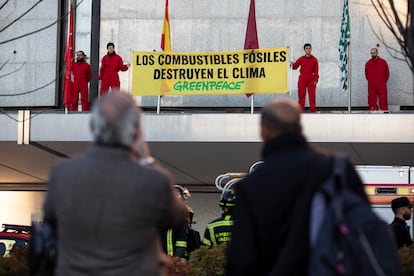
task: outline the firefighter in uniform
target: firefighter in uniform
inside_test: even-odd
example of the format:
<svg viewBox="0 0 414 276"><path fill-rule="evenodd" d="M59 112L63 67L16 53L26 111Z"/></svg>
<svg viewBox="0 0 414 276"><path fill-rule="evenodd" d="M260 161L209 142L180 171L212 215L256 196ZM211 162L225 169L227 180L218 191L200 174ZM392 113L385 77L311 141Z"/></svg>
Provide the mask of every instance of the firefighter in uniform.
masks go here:
<svg viewBox="0 0 414 276"><path fill-rule="evenodd" d="M233 225L232 213L232 209L235 204L235 196L234 189L229 189L222 192L219 204L223 211L223 213L221 217L207 224L205 231L204 237L202 242L203 244L211 247L224 242L229 242L231 237L231 233Z"/></svg>
<svg viewBox="0 0 414 276"><path fill-rule="evenodd" d="M187 232L188 224L186 223L181 226L174 228L166 228L160 227L162 245L164 252L168 255L186 259L188 254L186 254L187 248ZM184 188L179 185L174 185L174 188L178 197L185 202L191 195L188 189ZM188 210L192 212L192 209L186 204Z"/></svg>

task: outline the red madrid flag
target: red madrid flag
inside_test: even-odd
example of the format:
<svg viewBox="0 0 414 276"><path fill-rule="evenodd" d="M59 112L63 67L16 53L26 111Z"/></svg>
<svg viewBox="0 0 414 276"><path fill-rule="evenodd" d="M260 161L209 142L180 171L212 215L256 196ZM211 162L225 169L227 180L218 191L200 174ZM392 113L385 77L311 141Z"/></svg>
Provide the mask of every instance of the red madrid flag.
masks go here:
<svg viewBox="0 0 414 276"><path fill-rule="evenodd" d="M64 83L64 106L68 109L71 103L72 105L71 100L72 88L73 84L72 71L72 65L74 46L73 30L74 28L74 4L72 0L70 2L69 25L69 30L67 40L66 50L64 60L66 64L65 76Z"/></svg>
<svg viewBox="0 0 414 276"><path fill-rule="evenodd" d="M259 49L257 32L256 20L255 5L255 1L251 0L250 3L249 13L247 25L244 49ZM246 94L247 97L249 97L253 94Z"/></svg>

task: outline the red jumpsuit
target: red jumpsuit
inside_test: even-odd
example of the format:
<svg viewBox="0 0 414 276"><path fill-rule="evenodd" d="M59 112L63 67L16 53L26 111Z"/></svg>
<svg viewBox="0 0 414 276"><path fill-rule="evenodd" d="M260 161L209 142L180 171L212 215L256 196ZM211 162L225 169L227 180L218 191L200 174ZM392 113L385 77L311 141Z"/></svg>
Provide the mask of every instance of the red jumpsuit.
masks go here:
<svg viewBox="0 0 414 276"><path fill-rule="evenodd" d="M383 59L377 56L375 59L371 59L366 62L365 67L365 75L368 82L368 100L369 110L378 110L377 101L377 96L379 100L379 106L381 110L388 110L387 93L387 86L386 84L389 78L389 68L387 62Z"/></svg>
<svg viewBox="0 0 414 276"><path fill-rule="evenodd" d="M81 99L82 111L90 111L88 84L90 81L92 76L91 72L91 68L89 64L84 61L80 62L74 62L72 66L72 70L74 79L74 82L72 90L71 103L69 110L74 111L78 111L78 100L79 92L81 95Z"/></svg>
<svg viewBox="0 0 414 276"><path fill-rule="evenodd" d="M120 88L120 84L118 72L120 71L124 71L128 70L128 66L124 64L122 58L114 52L113 54L109 55L105 55L102 59L100 73L97 79L102 81L101 83L100 96L101 96L107 93L110 86L112 90Z"/></svg>
<svg viewBox="0 0 414 276"><path fill-rule="evenodd" d="M315 99L316 93L316 83L319 79L318 70L318 62L317 58L312 55L308 56L310 57L304 56L300 57L293 65L292 68L297 69L300 65L300 73L298 83L298 102L302 109L303 113L306 99L306 87L308 90L308 95L309 99L310 111L313 113L317 112Z"/></svg>

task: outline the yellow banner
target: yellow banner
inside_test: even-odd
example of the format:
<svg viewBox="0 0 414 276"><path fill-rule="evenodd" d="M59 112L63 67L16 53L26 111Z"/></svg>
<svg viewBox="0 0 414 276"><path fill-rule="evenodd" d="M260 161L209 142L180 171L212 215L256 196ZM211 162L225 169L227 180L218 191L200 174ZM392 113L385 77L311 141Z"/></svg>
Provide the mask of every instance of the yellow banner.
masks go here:
<svg viewBox="0 0 414 276"><path fill-rule="evenodd" d="M182 95L203 95L269 93L288 93L288 48L268 48L263 49L231 51L225 52L187 53L171 52L167 53L149 52L133 52L132 63L132 95L137 96Z"/></svg>

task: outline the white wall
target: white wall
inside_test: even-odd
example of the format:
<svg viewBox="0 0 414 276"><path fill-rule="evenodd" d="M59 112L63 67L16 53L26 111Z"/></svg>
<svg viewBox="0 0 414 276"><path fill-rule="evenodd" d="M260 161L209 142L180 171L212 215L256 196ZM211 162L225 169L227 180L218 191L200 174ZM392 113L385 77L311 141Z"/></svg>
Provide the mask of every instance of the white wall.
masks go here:
<svg viewBox="0 0 414 276"><path fill-rule="evenodd" d="M320 60L320 79L317 89L317 105L323 107L348 106L348 94L342 92L339 87L338 48L343 0L256 0L256 14L259 44L261 48L290 46L293 58L297 58L303 54L303 43L310 42L313 46L313 53ZM173 51L193 52L234 50L243 48L250 0L179 0L169 2L169 10ZM352 41L351 64L352 107L367 107L367 85L364 74L364 64L370 57L370 49L379 43L379 54L388 61L391 71L391 76L388 83L389 93L389 105L405 106L414 104L412 75L405 63L392 58L386 50L382 42L378 40L370 26L370 22L376 32L384 36L387 43L397 48L395 41L377 15L369 0L350 0L351 30ZM130 62L131 50L144 51L160 50L160 41L165 0L150 1L142 0L116 0L112 1L102 1L100 53L104 55L106 51L105 46L108 41L114 41L118 52L126 61ZM250 100L244 95L226 95L222 96L171 96L162 98L162 106L239 106L250 107ZM279 94L263 95L254 96L255 105L260 106L271 97L284 96ZM129 73L120 73L121 84L125 90L130 88L131 78ZM294 71L292 78L292 98L297 99L296 83L298 72ZM142 99L142 105L155 106L156 97L146 97ZM404 11L403 1L397 2Z"/></svg>
<svg viewBox="0 0 414 276"><path fill-rule="evenodd" d="M0 191L0 225L5 224L31 225L32 214L34 218L42 214L42 207L45 193L36 191L37 192L15 191Z"/></svg>
<svg viewBox="0 0 414 276"><path fill-rule="evenodd" d="M56 67L57 41L58 43L57 30L57 23L53 26L35 34L8 43L0 44L0 64L5 65L0 71L0 107L17 106L53 106L55 103ZM46 0L41 3L14 24L0 33L0 42L4 42L8 40L34 31L49 25L57 20L58 8L58 1L52 0ZM34 5L35 1L11 0L0 11L0 28L3 28L25 12Z"/></svg>

